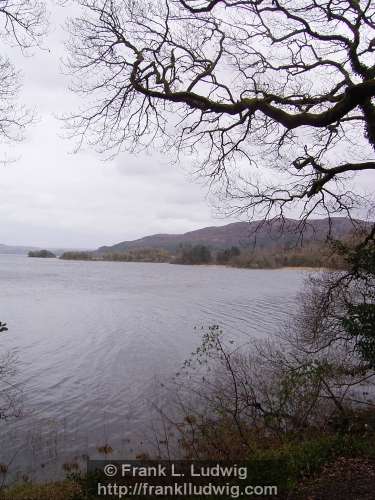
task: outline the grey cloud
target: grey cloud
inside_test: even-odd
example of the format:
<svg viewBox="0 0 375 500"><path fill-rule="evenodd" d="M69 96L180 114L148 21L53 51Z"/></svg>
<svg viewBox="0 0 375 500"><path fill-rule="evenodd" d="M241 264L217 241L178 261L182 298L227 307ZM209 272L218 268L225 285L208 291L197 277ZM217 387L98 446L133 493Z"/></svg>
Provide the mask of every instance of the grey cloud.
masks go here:
<svg viewBox="0 0 375 500"><path fill-rule="evenodd" d="M63 134L61 123L54 116L73 109L79 104L79 99L68 91L68 78L60 72L60 58L63 54L62 41L65 35L61 27L67 10L53 5L51 31L44 45L47 50L36 51L33 57L23 58L17 49L12 49L11 56L18 68L22 69L24 76L22 100L38 112L38 122L29 130L27 140L22 144L9 147L7 154L20 157L17 162L0 169L0 243L93 248L103 244L109 244L158 232L183 232L215 222L205 198L207 190L191 182L183 168L171 167L168 157L164 157L156 151L141 155L122 154L111 162L104 162L94 151L87 148L77 154L71 154L75 144L61 138Z"/></svg>
<svg viewBox="0 0 375 500"><path fill-rule="evenodd" d="M80 247L91 248L160 232L179 233L210 225L227 224L229 219L216 219L206 197L207 186L191 182L189 158L185 159L185 168L172 166L168 157L160 154L156 151L141 155L122 154L111 162L104 162L94 151L87 148L77 154L71 154L74 144L61 138L63 125L54 118L55 114L74 109L80 101L67 90L68 78L60 73L60 58L63 53L62 41L64 34L60 27L67 10L53 5L53 15L50 35L44 45L49 50L36 52L33 58L23 59L16 48L11 55L18 67L23 69L25 84L21 98L39 113L39 121L30 129L26 143L9 148L9 153L21 157L17 163L0 168L0 243L61 247ZM374 176L365 180L374 182Z"/></svg>

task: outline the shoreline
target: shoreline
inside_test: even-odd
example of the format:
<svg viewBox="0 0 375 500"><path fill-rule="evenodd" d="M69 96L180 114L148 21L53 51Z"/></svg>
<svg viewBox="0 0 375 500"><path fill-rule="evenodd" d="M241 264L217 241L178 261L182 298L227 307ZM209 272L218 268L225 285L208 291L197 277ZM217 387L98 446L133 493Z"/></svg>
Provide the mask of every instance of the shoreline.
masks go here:
<svg viewBox="0 0 375 500"><path fill-rule="evenodd" d="M98 258L88 259L68 259L57 257L56 260L82 262L109 262L131 264L164 264L182 266L216 268L225 268L247 270L289 271L296 270L310 272L321 272L336 271L339 269L333 269L323 265L314 267L306 265L294 266L270 267L248 267L214 263L193 264L173 262L164 262L141 260L130 260L102 259Z"/></svg>

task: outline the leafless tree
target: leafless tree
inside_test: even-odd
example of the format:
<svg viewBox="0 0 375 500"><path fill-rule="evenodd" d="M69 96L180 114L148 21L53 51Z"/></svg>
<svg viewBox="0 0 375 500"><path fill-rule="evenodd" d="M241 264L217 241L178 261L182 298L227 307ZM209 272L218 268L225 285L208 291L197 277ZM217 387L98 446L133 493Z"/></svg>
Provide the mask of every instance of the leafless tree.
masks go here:
<svg viewBox="0 0 375 500"><path fill-rule="evenodd" d="M33 47L38 45L46 27L46 16L44 3L38 0L0 0L0 38L2 50L0 56L0 140L5 141L17 141L22 139L24 128L32 120L32 113L17 102L21 84L21 74L15 68L10 58L6 53L9 47L17 47L24 53Z"/></svg>
<svg viewBox="0 0 375 500"><path fill-rule="evenodd" d="M160 410L161 418L167 425L172 437L177 438L176 452L185 457L203 459L235 459L248 457L250 451L280 442L288 435L298 436L302 439L308 435L328 433L336 429L350 431L359 424L361 432L366 429L366 416L374 412L374 374L359 357L348 350L345 344L349 339L338 339L336 323L334 331L328 331L331 342L327 342L326 331L315 332L312 322L302 326L303 316L309 315L319 321L320 316L315 303L308 305L302 300L290 325L285 325L285 329L276 339L262 340L252 339L246 347L235 342L228 342L218 327L214 326L204 333L201 345L166 389L173 397L168 407ZM310 339L314 333L314 344ZM164 455L161 447L159 454Z"/></svg>
<svg viewBox="0 0 375 500"><path fill-rule="evenodd" d="M17 141L22 139L25 126L32 120L34 114L18 103L18 99L21 83L21 76L6 53L9 48L16 47L26 54L29 49L38 45L46 28L46 12L44 2L37 0L0 0L0 41L1 45L0 60L0 142ZM17 393L17 388L11 383L11 379L14 374L15 359L13 354L7 353L0 358L0 419L19 415ZM0 322L0 333L7 330L6 324Z"/></svg>
<svg viewBox="0 0 375 500"><path fill-rule="evenodd" d="M270 217L283 215L287 208L296 205L301 206L301 218L306 219L311 213L340 214L349 215L363 199L351 189L348 181L354 174L375 169L375 63L375 3L368 0L77 0L83 13L71 21L68 66L74 77L73 89L87 97L88 103L83 110L71 116L70 125L74 133L108 153L143 146L151 141L194 159L197 170L216 182L224 181L225 195L233 200L232 210Z"/></svg>
<svg viewBox="0 0 375 500"><path fill-rule="evenodd" d="M17 359L14 352L8 352L0 355L0 420L6 419L19 416L21 412L21 400L22 392L13 379L16 374ZM5 323L0 322L0 334L7 331L8 329Z"/></svg>

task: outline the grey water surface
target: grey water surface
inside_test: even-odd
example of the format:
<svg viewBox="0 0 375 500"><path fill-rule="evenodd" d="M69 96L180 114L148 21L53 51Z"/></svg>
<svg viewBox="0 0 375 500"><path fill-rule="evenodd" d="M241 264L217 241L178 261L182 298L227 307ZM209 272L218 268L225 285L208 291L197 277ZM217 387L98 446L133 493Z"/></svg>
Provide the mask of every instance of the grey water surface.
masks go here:
<svg viewBox="0 0 375 500"><path fill-rule="evenodd" d="M139 263L65 261L56 259L42 259L0 254L0 320L7 322L10 331L0 336L0 353L16 351L18 360L15 380L23 395L23 416L15 420L0 421L0 463L12 463L12 467L31 472L56 462L61 468L61 462L86 454L95 455L96 447L108 443L115 449L115 454L124 458L136 453L145 443L146 429L152 419L154 405L164 405L158 390L161 382L170 378L199 343L201 327L217 324L223 329L224 335L246 343L251 336L264 337L275 333L292 309L306 273L301 270L245 270L213 266L191 266Z"/></svg>

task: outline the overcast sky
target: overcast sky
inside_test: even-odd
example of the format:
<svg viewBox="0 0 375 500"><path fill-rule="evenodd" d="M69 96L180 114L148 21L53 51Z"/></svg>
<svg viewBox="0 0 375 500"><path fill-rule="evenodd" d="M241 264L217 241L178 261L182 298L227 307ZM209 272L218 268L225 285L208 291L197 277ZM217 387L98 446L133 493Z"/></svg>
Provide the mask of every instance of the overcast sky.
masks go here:
<svg viewBox="0 0 375 500"><path fill-rule="evenodd" d="M174 168L157 152L151 155L137 155L123 154L114 160L105 162L95 151L87 149L73 155L74 144L63 137L62 123L54 115L71 111L78 102L78 98L67 90L69 79L62 74L60 57L64 54L63 41L67 34L61 28L68 9L53 5L50 32L44 45L49 50L35 51L33 57L23 58L17 49L9 49L8 53L24 75L23 101L37 111L38 122L29 128L26 141L7 150L7 154L19 157L17 162L0 167L0 243L41 246L94 248L104 244L111 244L160 232L180 233L210 225L222 225L231 221L215 218L215 212L207 201L207 188L191 181L187 173L178 168Z"/></svg>
<svg viewBox="0 0 375 500"><path fill-rule="evenodd" d="M207 200L207 188L191 180L187 172L173 166L157 152L149 155L137 155L123 154L111 161L106 162L93 150L87 149L73 155L74 143L63 138L62 123L55 116L71 111L79 104L79 98L68 91L69 80L61 71L61 58L64 54L63 42L67 34L61 29L69 10L50 1L49 6L52 12L49 34L44 44L45 50L34 51L34 57L23 58L17 49L9 49L9 56L24 73L23 101L37 111L38 122L29 128L26 141L5 152L19 158L17 162L0 167L0 243L49 247L94 248L161 232L179 233L211 225L222 225L234 220L215 218L215 211ZM360 179L365 190L373 183L375 175L367 174Z"/></svg>

